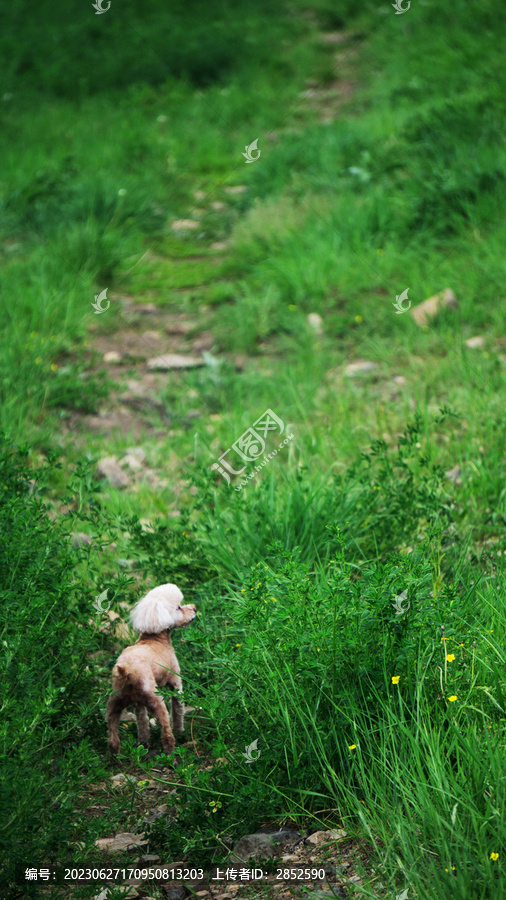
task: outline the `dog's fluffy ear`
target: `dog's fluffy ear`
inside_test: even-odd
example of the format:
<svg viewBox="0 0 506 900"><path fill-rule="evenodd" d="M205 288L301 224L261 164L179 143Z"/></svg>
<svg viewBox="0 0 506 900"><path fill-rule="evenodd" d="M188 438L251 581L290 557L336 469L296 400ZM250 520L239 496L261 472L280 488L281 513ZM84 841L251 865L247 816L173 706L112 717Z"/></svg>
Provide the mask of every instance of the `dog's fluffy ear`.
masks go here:
<svg viewBox="0 0 506 900"><path fill-rule="evenodd" d="M136 631L142 633L155 634L182 624L183 614L180 610L183 594L175 584L164 584L153 589L135 605L130 617L131 624Z"/></svg>

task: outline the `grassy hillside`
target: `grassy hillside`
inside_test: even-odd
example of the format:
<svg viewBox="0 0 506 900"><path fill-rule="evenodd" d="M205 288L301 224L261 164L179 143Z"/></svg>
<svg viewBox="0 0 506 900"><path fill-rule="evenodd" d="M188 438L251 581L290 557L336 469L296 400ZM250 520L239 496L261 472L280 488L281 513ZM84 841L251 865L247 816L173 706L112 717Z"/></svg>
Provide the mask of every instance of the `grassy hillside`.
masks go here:
<svg viewBox="0 0 506 900"><path fill-rule="evenodd" d="M313 1L285 3L113 3L102 15L73 2L60 9L44 0L35 11L17 1L1 12L0 335L0 512L3 777L1 843L7 867L6 896L37 895L38 887L15 885L14 865L132 863L141 853L220 864L237 838L260 827L289 823L305 831L343 827L348 837L328 850L333 864L350 858L342 889L373 898L492 900L503 895L505 697L504 676L505 439L504 220L506 159L502 8L498 0L445 6L426 0L397 15L390 4ZM202 710L188 719L188 743L170 760L137 747L134 725L123 723L120 761L108 759L103 716L111 666L128 636L121 627L133 602L150 586L174 580L200 609L195 625L176 639L187 703ZM268 410L279 420L246 462L233 446ZM136 830L148 840L141 850L112 856L96 849L99 838ZM457 302L417 325L411 310L446 288ZM118 480L99 479L98 459L120 460ZM95 897L97 883L43 895ZM173 354L198 361L186 368L149 362ZM171 790L170 817L148 818ZM257 739L260 757L248 766L242 750ZM109 779L120 771L133 777L118 791ZM412 307L404 313L393 306L402 294ZM95 605L107 590L106 615Z"/></svg>

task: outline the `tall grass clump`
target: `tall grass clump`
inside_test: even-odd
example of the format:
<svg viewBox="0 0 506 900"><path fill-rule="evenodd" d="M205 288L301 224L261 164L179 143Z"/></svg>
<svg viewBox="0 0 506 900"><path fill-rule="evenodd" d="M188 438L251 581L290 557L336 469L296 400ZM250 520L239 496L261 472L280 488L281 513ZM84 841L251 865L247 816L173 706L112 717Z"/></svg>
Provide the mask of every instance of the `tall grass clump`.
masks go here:
<svg viewBox="0 0 506 900"><path fill-rule="evenodd" d="M76 554L61 523L49 519L42 497L54 460L36 471L27 466L27 448L12 446L4 435L0 442L0 627L0 678L2 701L0 725L1 787L0 843L6 890L14 885L14 865L52 864L59 859L72 828L75 794L84 777L98 766L94 748L98 699L86 653L94 648L93 629L89 629L89 599L75 578Z"/></svg>
<svg viewBox="0 0 506 900"><path fill-rule="evenodd" d="M152 832L153 845L216 859L216 830L224 843L266 821L339 822L370 837L377 866L391 891L410 884L424 900L443 896L493 898L502 882L499 868L493 866L504 839L505 796L500 749L505 744L504 606L495 577L478 579L462 557L457 577L445 577L441 564L442 534L435 528L410 555L394 553L357 571L343 534L334 528L334 557L324 566L302 562L299 553L273 545L243 579L243 586L220 598L221 625L209 625L209 615L201 633L193 636L195 651L187 662L186 682L192 696L202 704L207 738L218 760L211 771L198 771L198 763L188 755L183 765L184 785L177 787L178 819L170 836L155 825ZM254 743L254 765L245 762L245 750Z"/></svg>
<svg viewBox="0 0 506 900"><path fill-rule="evenodd" d="M355 562L378 558L395 548L407 548L420 540L428 523L440 522L444 527L452 523L451 500L442 469L420 445L423 422L418 413L398 437L397 447L388 447L384 440L373 440L369 449L363 450L343 473L314 474L305 466L291 474L263 472L261 482L251 482L241 494L233 491L234 483L227 489L224 481L216 482L205 469L197 470L192 477L199 490L195 505L200 514L192 526L210 561L233 581L240 580L246 567L262 558L267 544L279 541L285 549L299 548L302 561L332 558L335 546L331 529L337 525L344 531Z"/></svg>

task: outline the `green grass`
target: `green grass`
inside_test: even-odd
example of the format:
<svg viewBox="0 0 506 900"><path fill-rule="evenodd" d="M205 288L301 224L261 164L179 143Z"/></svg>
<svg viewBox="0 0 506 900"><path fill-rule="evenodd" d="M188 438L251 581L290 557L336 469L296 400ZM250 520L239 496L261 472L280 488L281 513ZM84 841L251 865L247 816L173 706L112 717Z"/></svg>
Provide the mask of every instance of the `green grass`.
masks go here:
<svg viewBox="0 0 506 900"><path fill-rule="evenodd" d="M232 842L261 824L294 821L302 828L341 825L370 855L361 894L382 900L408 890L408 899L494 900L503 895L505 701L504 690L504 527L506 523L503 304L505 226L504 71L500 49L501 7L498 1L418 4L397 17L391 7L321 0L278 6L221 3L117 6L103 14L44 3L35 17L18 1L3 12L0 209L0 399L1 452L0 511L2 683L3 850L10 863L8 890L17 897L11 866L19 860L96 862L95 839L139 827L147 802L140 778L160 775L125 725L119 768L138 780L126 794L107 788L108 806L90 816L90 799L118 768L107 760L103 710L111 665L123 641L95 615L93 599L106 588L119 615L150 585L175 580L199 606L198 624L178 639L187 701L204 709L196 737L208 768L187 748L180 748L181 766L161 783L175 792L176 819L148 827L149 852L216 863ZM173 314L192 321L186 351L203 330L213 335L205 367L160 375L137 431L92 431L87 416L116 409L122 382L146 374L142 356L130 355L122 368L104 366L98 347L135 332L150 357L160 355L149 331L162 331ZM294 437L256 474L253 461L230 485L211 467L269 407L284 421L284 434L266 436L266 455L289 433ZM94 482L94 461L141 443L154 479L140 473L125 492ZM408 287L413 306L449 286L460 302L423 328L393 310L394 298ZM358 358L375 362L375 369L350 379L344 367ZM125 301L154 304L163 321L130 311ZM90 304L107 287L112 302L107 314L96 316ZM257 137L262 158L248 166L240 154ZM240 754L257 737L262 755L250 766ZM320 31L347 30L341 43L323 43ZM75 549L69 534L88 532L92 545ZM398 617L391 603L406 590L409 609ZM177 219L193 219L199 226L182 234L171 226ZM350 97L336 100L335 83L353 85ZM321 333L312 330L307 316L322 316ZM485 339L479 350L465 346L477 334ZM93 896L94 887L76 889L75 897ZM457 482L445 475L458 465Z"/></svg>

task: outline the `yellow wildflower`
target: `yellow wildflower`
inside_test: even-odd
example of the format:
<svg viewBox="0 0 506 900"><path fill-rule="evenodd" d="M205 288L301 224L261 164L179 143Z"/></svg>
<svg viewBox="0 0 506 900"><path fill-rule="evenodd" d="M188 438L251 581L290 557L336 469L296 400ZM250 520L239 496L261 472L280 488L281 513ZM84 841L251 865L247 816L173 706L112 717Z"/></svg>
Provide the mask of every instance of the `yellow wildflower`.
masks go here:
<svg viewBox="0 0 506 900"><path fill-rule="evenodd" d="M400 677L401 676L392 676L392 684L396 685L397 684L399 683Z"/></svg>
<svg viewBox="0 0 506 900"><path fill-rule="evenodd" d="M496 860L499 858L499 853L495 852L492 852L490 855L490 859L495 861Z"/></svg>
<svg viewBox="0 0 506 900"><path fill-rule="evenodd" d="M352 750L356 749L356 745L354 744L350 745L349 744L349 749Z"/></svg>
<svg viewBox="0 0 506 900"><path fill-rule="evenodd" d="M453 702L457 700L457 696L456 695L452 695L448 698L449 702Z"/></svg>
<svg viewBox="0 0 506 900"><path fill-rule="evenodd" d="M455 659L455 655L453 654L449 654L447 657L447 661L450 662L454 661Z"/></svg>

